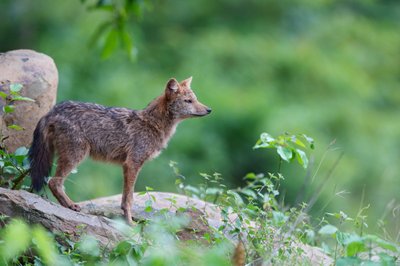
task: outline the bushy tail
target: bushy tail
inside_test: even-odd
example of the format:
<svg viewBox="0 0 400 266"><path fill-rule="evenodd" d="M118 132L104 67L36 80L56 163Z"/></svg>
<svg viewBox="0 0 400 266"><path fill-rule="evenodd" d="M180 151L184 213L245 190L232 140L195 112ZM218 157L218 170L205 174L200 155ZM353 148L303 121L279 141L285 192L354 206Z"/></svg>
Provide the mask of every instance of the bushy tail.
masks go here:
<svg viewBox="0 0 400 266"><path fill-rule="evenodd" d="M45 117L38 122L34 132L32 144L30 148L28 156L30 161L30 174L32 181L32 186L34 190L39 191L42 189L45 183L45 178L49 176L51 172L53 158L54 152L52 141L47 131L48 131L45 121Z"/></svg>

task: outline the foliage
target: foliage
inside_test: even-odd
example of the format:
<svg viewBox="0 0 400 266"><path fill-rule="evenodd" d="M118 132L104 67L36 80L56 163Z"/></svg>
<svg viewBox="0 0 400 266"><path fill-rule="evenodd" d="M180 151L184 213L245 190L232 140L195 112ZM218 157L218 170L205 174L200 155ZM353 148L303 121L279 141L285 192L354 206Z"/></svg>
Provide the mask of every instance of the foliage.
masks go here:
<svg viewBox="0 0 400 266"><path fill-rule="evenodd" d="M34 100L28 97L21 96L20 93L23 87L23 85L19 83L11 83L9 81L5 82L2 82L0 86L0 96L4 103L2 111L5 114L14 113L15 109L14 103L18 101L34 101ZM8 128L13 129L18 131L24 129L20 126L15 124L10 124L12 125L7 125ZM1 134L1 140L2 142L8 136L3 136L3 134Z"/></svg>
<svg viewBox="0 0 400 266"><path fill-rule="evenodd" d="M0 138L0 186L2 187L14 189L20 189L26 176L27 176L29 168L29 163L27 157L28 149L24 147L19 147L14 153L10 153L5 150L3 142L9 137L5 135L1 131ZM19 95L24 85L17 83L6 82L1 84L0 89L0 97L4 100L3 110L4 116L15 111L15 107L14 103L18 101L34 101L33 99ZM19 131L25 129L20 126L15 124L7 125L8 128Z"/></svg>
<svg viewBox="0 0 400 266"><path fill-rule="evenodd" d="M299 135L292 135L288 133L281 135L276 138L267 133L262 133L259 140L258 140L253 148L255 149L264 148L269 148L276 149L281 161L282 160L289 162L296 158L299 164L307 169L309 160L304 150L308 145L310 149L314 149L314 140L306 135L305 134Z"/></svg>
<svg viewBox="0 0 400 266"><path fill-rule="evenodd" d="M142 19L143 13L146 8L149 8L150 4L148 0L98 0L94 1L86 0L81 0L82 3L86 4L90 2L86 8L91 11L103 11L108 13L108 19L99 25L93 35L90 42L92 46L103 39L102 46L101 57L105 59L109 58L115 51L118 47L122 47L126 54L132 61L136 56L136 49L133 42L133 38L131 32L131 23L134 19L138 20Z"/></svg>
<svg viewBox="0 0 400 266"><path fill-rule="evenodd" d="M28 149L24 147L20 147L13 153L9 153L2 149L0 151L0 186L6 188L15 189L19 189L22 187L24 179L28 174L29 170L29 163L27 155L28 153Z"/></svg>
<svg viewBox="0 0 400 266"><path fill-rule="evenodd" d="M205 182L197 187L189 185L184 185L184 178L180 173L175 162L169 164L178 178L176 182L179 190L187 195L216 203L221 209L221 213L224 218L224 225L220 227L213 238L207 235L206 239L212 243L220 238L224 233L232 234L245 243L248 263L256 263L261 259L265 264L280 265L302 265L311 263L304 254L304 250L299 245L300 241L314 246L318 246L334 258L334 265L362 265L369 263L376 265L394 265L399 259L400 250L399 246L376 235L370 234L363 235L363 231L367 229L366 217L363 213L367 208L361 209L354 220L341 211L337 213L329 213L325 215L337 218L341 224L350 221L354 224L348 231L341 231L335 226L327 222L326 218L320 218L324 225L313 225L313 220L308 213L309 209L305 202L296 207L289 208L281 205L278 201L280 183L284 178L280 173L267 175L250 173L244 176L247 184L244 188L228 189L221 182L221 175L217 173L211 175L201 174ZM268 135L262 136L265 147L276 147L273 138ZM332 242L325 241L328 235L336 241ZM287 138L291 141L295 142L295 138ZM284 138L280 135L277 139ZM260 140L257 145L262 145ZM311 138L307 137L312 144Z"/></svg>
<svg viewBox="0 0 400 266"><path fill-rule="evenodd" d="M23 3L7 0L0 3L0 31L4 37L0 45L0 50L5 51L21 47L39 50L52 56L57 64L60 73L59 100L74 99L112 105L139 108L157 95L168 78L194 76L194 88L201 99L213 108L213 115L204 120L185 122L162 156L144 168L137 182L138 191L149 185L157 190L173 190L173 177L165 176L170 158L180 162L181 171L192 177L185 180L187 189L198 190L205 195L212 192L209 181L199 187L194 184L204 177L195 175L199 171L211 172L216 169L223 174L225 185L231 187L244 186L247 181L240 178L250 171L261 172L275 164L275 154L248 153L248 144L254 141L254 133L266 129L274 136L283 129L310 134L320 143L328 143L334 138L341 145L328 151L314 150L315 158L322 158L315 170L310 156L306 176L310 171L312 177L308 183L299 178L298 167L286 166L285 173L286 179L280 179L277 191L285 205L295 205L297 193L305 183L309 194L317 190L318 199L310 215L322 218L322 212L334 213L338 208L344 213L353 213L357 210L361 193L365 193L365 201L372 202L368 217L363 220L377 236L384 227L383 237L398 243L400 223L398 189L400 185L398 175L400 171L398 141L400 127L398 122L400 97L398 47L400 47L399 22L400 6L398 1L366 1L362 0L342 1L311 0L277 1L204 0L182 1L174 0L154 2L153 10L141 19L140 25L131 21L138 18L131 12L129 19L121 18L115 1L64 1L39 0ZM80 173L66 182L66 188L74 199L80 200L120 192L121 184L121 168L87 162L79 169ZM118 20L127 23L122 29L128 34L138 52L136 65L125 57L135 51L123 42ZM125 48L125 55L115 53L106 61L97 60L100 54L110 55L119 45ZM340 168L330 169L335 160L337 148L342 154ZM318 178L328 172L329 179L320 192ZM331 236L308 232L304 238L310 238L314 234L325 239ZM354 232L337 225L333 225L342 232ZM87 41L92 36L95 44L87 48ZM104 31L100 31L101 23L109 24ZM123 10L125 1L121 0L118 4ZM338 263L342 252L338 244ZM357 226L356 235L363 237ZM219 197L209 194L213 201Z"/></svg>
<svg viewBox="0 0 400 266"><path fill-rule="evenodd" d="M332 256L335 265L363 265L368 262L377 265L393 265L398 262L399 246L374 234L367 234L366 211L368 206L360 209L355 218L351 218L342 211L338 213L329 213L316 225L308 213L309 209L306 203L290 208L279 202L279 188L284 178L281 173L256 174L250 173L244 177L246 186L230 190L223 182L221 174L200 174L204 181L197 186L185 184L185 179L174 161L169 164L177 178L175 183L179 191L189 196L211 202L218 206L222 219L222 225L218 228L211 228L211 232L204 233L197 241L181 242L178 235L189 222L182 209L178 209L177 214L171 214L168 208L160 211L157 218L141 222L131 228L121 221L115 221L115 225L127 238L111 248L100 246L97 240L81 231L82 235L78 242L74 242L66 235L52 235L39 226L30 226L18 219L10 220L6 217L2 218L7 224L0 232L0 264L26 264L67 265L96 265L100 264L125 265L230 265L230 258L255 264L260 263L276 265L312 265L301 243L319 247ZM257 145L276 148L286 144L304 147L292 136L286 134L275 138L263 134ZM153 212L153 205L155 198L149 195L144 211ZM331 216L339 222L339 227L327 221ZM154 188L147 187L141 194L145 195ZM309 141L309 145L313 145L311 138L298 134ZM346 222L351 224L350 230L343 227ZM171 199L171 207L175 207L175 201ZM23 159L26 151L20 152ZM55 237L60 243L54 241Z"/></svg>
<svg viewBox="0 0 400 266"><path fill-rule="evenodd" d="M154 161L145 166L137 181L137 190L143 190L147 185L166 192L174 189L174 176L165 176L170 160L179 161L181 170L191 176L189 183L198 183L201 177L195 173L217 171L223 174L227 186L244 186L242 176L251 171L260 172L275 166L276 155L259 150L249 154L249 143L255 142L254 135L266 129L274 137L284 129L290 132L304 132L322 144L313 153L306 172L315 170L313 158L323 158L323 145L336 139L336 151L328 152L314 179L306 187L313 192L318 186L317 180L328 171L339 152L343 154L340 164L323 190L314 210L322 209L326 203L331 212L338 209L351 213L358 208L361 191L365 184L366 200L372 204L368 218L371 230L380 231L379 225L370 222L389 214L390 206L399 204L398 194L400 165L398 164L400 127L398 122L400 99L398 78L400 37L398 33L400 5L398 1L374 1L354 0L350 1L304 0L286 1L200 0L136 1L144 4L141 21L131 12L124 28L130 35L137 53L134 65L118 48L122 43L117 33L115 53L106 60L99 60L107 37L116 22L106 29L92 45L88 44L100 25L119 17L115 12L90 7L97 6L98 0L68 1L36 0L22 4L18 1L0 1L0 32L3 36L0 51L14 50L18 47L38 50L51 56L57 64L59 76L58 102L70 99L138 109L143 107L161 92L166 81L171 77L182 79L193 75L193 87L199 98L214 110L208 118L183 122L166 150ZM66 189L74 200L81 200L121 192L121 168L87 161L80 167L77 175L67 180ZM280 190L287 203L294 204L303 185L302 177L281 182ZM296 165L288 164L284 176L305 175ZM389 236L399 231L400 224L398 215L387 227ZM332 195L346 190L342 196L332 200ZM115 1L107 0L102 3L111 5ZM120 0L122 8L126 1Z"/></svg>

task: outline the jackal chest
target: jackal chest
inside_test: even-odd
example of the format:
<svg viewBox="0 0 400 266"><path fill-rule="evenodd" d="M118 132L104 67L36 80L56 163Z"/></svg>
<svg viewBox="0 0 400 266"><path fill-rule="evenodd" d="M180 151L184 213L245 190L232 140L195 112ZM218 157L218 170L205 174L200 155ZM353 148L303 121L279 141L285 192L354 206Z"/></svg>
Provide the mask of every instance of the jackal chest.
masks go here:
<svg viewBox="0 0 400 266"><path fill-rule="evenodd" d="M150 155L149 158L149 160L153 159L157 157L161 154L162 150L166 149L169 141L175 132L176 128L176 125L174 126L162 136L157 140L158 144Z"/></svg>

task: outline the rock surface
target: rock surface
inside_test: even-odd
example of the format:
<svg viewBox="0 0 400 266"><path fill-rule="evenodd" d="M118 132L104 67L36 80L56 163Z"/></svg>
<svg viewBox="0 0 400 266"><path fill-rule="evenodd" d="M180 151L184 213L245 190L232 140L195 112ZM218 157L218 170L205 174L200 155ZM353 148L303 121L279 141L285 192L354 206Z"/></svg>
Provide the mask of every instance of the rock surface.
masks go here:
<svg viewBox="0 0 400 266"><path fill-rule="evenodd" d="M133 200L132 211L133 219L139 221L139 220L154 219L155 216L166 211L170 215L178 215L182 212L190 217L190 222L179 237L181 240L196 239L201 239L204 233L214 231L211 227L217 229L224 224L220 209L217 205L183 195L161 192L147 192L144 194L134 193ZM110 217L117 216L122 216L122 210L120 209L121 195L116 195L108 197L99 198L79 203L83 212L98 215ZM318 248L314 247L299 242L292 244L294 250L297 248L303 251L302 255L305 259L310 261L311 265L333 265L333 259L328 256ZM232 228L227 227L224 232L225 236L236 242L236 238L232 236L229 232ZM232 213L227 216L232 225L238 218L236 214ZM151 211L146 210L147 206L146 201L152 200ZM272 233L275 228L271 228ZM254 226L252 223L250 226Z"/></svg>
<svg viewBox="0 0 400 266"><path fill-rule="evenodd" d="M0 213L12 217L18 217L31 224L41 224L50 231L54 233L64 233L72 237L72 239L78 240L82 231L96 237L103 246L111 244L122 238L122 234L112 226L114 222L108 218L76 212L44 199L37 195L23 190L11 190L0 188Z"/></svg>
<svg viewBox="0 0 400 266"><path fill-rule="evenodd" d="M58 72L53 60L47 55L30 50L17 50L4 53L0 53L0 90L9 94L9 84L18 83L24 85L19 95L32 98L36 102L18 101L14 102L15 112L4 114L3 107L6 101L0 97L0 111L1 115L0 124L1 134L8 137L4 142L6 149L10 152L14 152L17 147L24 146L29 146L31 142L33 131L39 119L50 110L55 103L58 83ZM19 125L26 130L17 131L6 127L13 124Z"/></svg>
<svg viewBox="0 0 400 266"><path fill-rule="evenodd" d="M111 247L119 240L124 238L123 234L115 228L115 222L103 216L112 217L122 217L120 206L121 195L95 199L79 203L83 211L78 213L23 190L11 190L0 188L0 213L12 217L19 217L30 223L36 223L41 224L49 230L55 233L64 233L70 235L77 240L83 232L93 236L98 239L100 244L105 247ZM218 228L223 223L219 208L213 204L181 195L171 193L149 192L144 194L134 193L132 212L134 220L156 219L158 215L167 213L167 215L186 215L190 221L178 236L181 240L202 240L205 232L212 232L213 228ZM302 256L310 261L311 265L331 265L334 261L317 248L300 243L294 243L294 247L303 250ZM237 216L233 214L229 216L230 222L234 222ZM226 232L226 236L237 242L230 234ZM151 209L149 209L149 200L152 200Z"/></svg>

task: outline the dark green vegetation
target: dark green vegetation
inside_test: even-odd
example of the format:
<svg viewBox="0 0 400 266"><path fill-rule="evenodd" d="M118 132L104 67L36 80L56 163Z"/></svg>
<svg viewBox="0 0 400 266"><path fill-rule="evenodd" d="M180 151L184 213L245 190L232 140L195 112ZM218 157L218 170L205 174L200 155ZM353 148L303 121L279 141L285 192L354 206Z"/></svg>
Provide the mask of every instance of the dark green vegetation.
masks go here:
<svg viewBox="0 0 400 266"><path fill-rule="evenodd" d="M157 190L174 191L174 176L169 172L168 164L170 160L177 161L188 182L195 185L202 181L199 172L220 172L226 185L232 188L246 184L243 178L248 172L262 173L275 172L279 167L286 178L280 182L278 201L287 206L294 206L298 203L315 201L311 211L315 220L319 220L325 213L346 213L352 217L358 217L360 209L369 231L395 242L399 242L400 139L400 79L400 4L396 1L359 0L343 1L316 0L274 1L205 0L199 1L149 1L151 7L143 9L141 21L130 19L125 29L131 36L134 49L130 60L127 55L126 44L102 61L114 44L104 45L110 34L106 32L97 41L89 45L99 26L110 19L110 13L98 10L88 11L89 1L7 0L0 3L1 51L19 48L32 48L52 56L58 65L60 77L59 100L69 99L97 102L101 104L139 108L159 94L168 78L174 76L180 79L193 75L193 88L202 101L213 108L213 115L204 119L186 121L179 127L167 150L157 159L146 166L138 180L137 191L149 186ZM67 189L73 199L79 200L122 192L122 171L115 166L87 162L67 182ZM281 163L275 153L251 149L258 136L263 130L277 136L285 131L313 136L317 145L310 158L309 167L305 172L300 165Z"/></svg>

